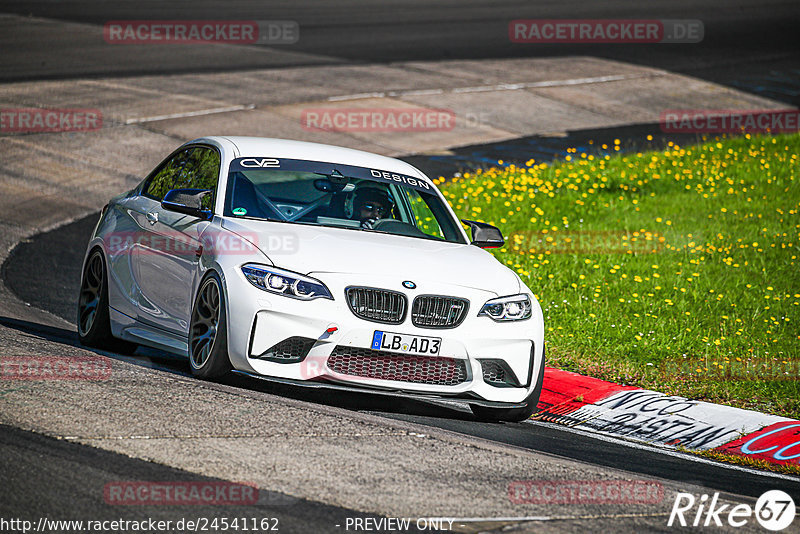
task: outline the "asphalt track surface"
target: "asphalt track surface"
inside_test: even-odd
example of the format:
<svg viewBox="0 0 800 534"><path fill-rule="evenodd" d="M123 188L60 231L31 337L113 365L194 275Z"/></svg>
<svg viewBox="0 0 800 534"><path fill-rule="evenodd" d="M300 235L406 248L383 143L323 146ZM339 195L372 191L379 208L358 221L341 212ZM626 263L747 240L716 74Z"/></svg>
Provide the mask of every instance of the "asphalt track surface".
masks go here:
<svg viewBox="0 0 800 534"><path fill-rule="evenodd" d="M145 480L186 483L205 482L224 482L158 464L132 458L95 448L55 439L0 424L0 454L4 460L0 464L0 517L31 521L35 526L39 519L110 521L116 520L141 521L145 518L161 521L196 520L224 515L219 506L211 505L158 506L122 506L105 502L103 494L104 485L122 480ZM359 512L261 490L258 503L235 506L227 509L228 515L260 524L263 519L277 519L279 531L295 533L322 532L337 524L345 524L346 518L367 517ZM268 520L266 524L272 526L274 522Z"/></svg>
<svg viewBox="0 0 800 534"><path fill-rule="evenodd" d="M793 0L686 0L622 1L498 0L430 0L346 1L305 0L277 2L186 0L164 2L159 0L71 0L55 2L36 0L0 0L0 12L55 19L101 26L110 20L295 20L300 26L300 39L296 44L272 47L280 51L300 52L338 62L388 62L392 61L528 57L595 56L664 69L755 92L797 105L800 94L800 3ZM125 55L124 46L91 47L79 34L60 35L57 50L47 41L31 42L31 35L12 31L2 39L12 53L0 58L0 80L27 79L236 70L264 67L266 58L251 54L192 55L190 59L172 47L151 47L145 54ZM696 19L704 24L704 39L698 44L520 44L509 42L508 22L518 19ZM288 57L270 65L300 66L310 58ZM22 71L11 67L24 64Z"/></svg>
<svg viewBox="0 0 800 534"><path fill-rule="evenodd" d="M354 410L425 425L486 439L514 446L658 478L682 482L714 490L756 497L769 489L780 488L800 498L800 479L778 479L699 460L682 455L667 455L655 449L633 448L623 442L598 439L585 434L580 435L552 424L491 424L475 421L470 412L409 400L388 399L383 396L311 389L268 382L240 375L234 375L222 381L225 385ZM75 312L75 290L80 276L84 247L100 214L95 214L36 237L17 246L2 267L2 276L7 286L24 301L71 321ZM140 348L138 364L189 376L188 360L154 350ZM0 323L60 343L74 345L78 344L75 332L0 318ZM52 276L42 277L39 272L49 272ZM138 363L135 357L126 361Z"/></svg>
<svg viewBox="0 0 800 534"><path fill-rule="evenodd" d="M798 106L800 100L800 3L790 0L770 2L694 0L642 2L470 1L290 2L130 1L107 2L89 0L58 2L30 1L0 1L0 12L102 26L108 20L174 19L295 20L301 25L301 42L281 49L310 55L264 60L253 54L226 53L190 59L170 46L121 61L119 47L88 48L80 36L62 36L55 48L47 39L33 42L28 35L11 32L4 37L4 52L0 57L0 82L164 73L237 71L270 66L295 66L310 62L377 63L394 61L590 55L676 71ZM780 479L576 434L545 424L489 424L476 422L467 412L411 401L396 401L368 394L326 393L265 382L242 376L231 376L225 386L301 399L413 422L590 463L755 498L768 489L781 488L800 500L800 480ZM96 487L109 480L202 480L198 476L148 462L3 426L0 430L0 512L3 517L39 517L61 508L60 518L141 518L144 510L104 506L80 488ZM83 248L97 217L91 216L20 244L2 266L2 280L24 301L72 321ZM704 22L705 39L698 45L519 45L508 42L508 21L523 18L698 19ZM555 140L536 136L508 142L455 149L453 156L408 158L430 174L442 174L502 160L524 160L536 153L539 162L562 154L566 146L584 146L587 139L622 138L630 150L652 124L598 132L571 132L566 139ZM281 532L319 532L342 518L360 515L352 511L307 501L293 501L290 506L258 505L240 510L251 517L281 516ZM1 324L61 344L77 345L74 332L0 317ZM140 363L183 375L189 374L187 362L166 354L140 350ZM154 508L145 515L173 519L184 515L210 516L215 510ZM655 140L656 145L669 140L663 135ZM683 144L693 140L686 137L675 140Z"/></svg>

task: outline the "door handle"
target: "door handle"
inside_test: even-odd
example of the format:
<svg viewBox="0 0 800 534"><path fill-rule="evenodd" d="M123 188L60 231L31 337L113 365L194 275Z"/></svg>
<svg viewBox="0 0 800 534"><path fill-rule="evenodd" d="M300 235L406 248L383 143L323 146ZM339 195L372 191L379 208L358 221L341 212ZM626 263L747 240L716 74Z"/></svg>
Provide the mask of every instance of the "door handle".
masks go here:
<svg viewBox="0 0 800 534"><path fill-rule="evenodd" d="M158 216L157 212L150 212L146 213L146 218L151 225L153 225L158 222Z"/></svg>

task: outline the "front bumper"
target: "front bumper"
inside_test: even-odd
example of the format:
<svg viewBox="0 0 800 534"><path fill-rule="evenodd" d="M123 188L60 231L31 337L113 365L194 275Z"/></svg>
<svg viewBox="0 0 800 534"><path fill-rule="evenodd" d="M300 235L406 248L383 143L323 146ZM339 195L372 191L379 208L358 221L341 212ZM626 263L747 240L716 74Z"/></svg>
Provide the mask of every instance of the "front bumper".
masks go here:
<svg viewBox="0 0 800 534"><path fill-rule="evenodd" d="M225 279L228 316L229 352L234 369L245 373L297 382L312 381L388 393L473 400L480 404L496 406L516 407L534 390L543 356L543 323L538 304L534 305L533 317L525 321L501 323L476 315L484 302L498 295L487 291L430 283L420 283L414 291L400 290L411 302L415 295L424 294L452 295L469 299L471 304L466 319L456 328L437 329L416 327L411 323L410 312L402 324L384 324L359 318L350 311L345 300L345 286L354 285L354 277L328 273L314 275L328 286L336 300L321 299L302 301L271 294L253 286L236 270ZM423 357L370 349L376 330L410 335L442 338L439 355ZM378 276L359 276L356 284L370 287L399 288L402 281ZM506 384L498 387L497 368L505 369ZM483 379L488 366L495 374L487 374L495 381ZM301 359L275 356L297 354Z"/></svg>

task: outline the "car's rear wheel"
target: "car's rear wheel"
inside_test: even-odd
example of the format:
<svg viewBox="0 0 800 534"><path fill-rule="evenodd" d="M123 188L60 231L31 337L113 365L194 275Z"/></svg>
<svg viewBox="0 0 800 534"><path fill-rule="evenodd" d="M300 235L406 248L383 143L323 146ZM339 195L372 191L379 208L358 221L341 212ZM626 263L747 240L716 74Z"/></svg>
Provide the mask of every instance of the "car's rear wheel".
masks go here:
<svg viewBox="0 0 800 534"><path fill-rule="evenodd" d="M83 345L112 351L125 354L130 354L136 350L136 344L113 337L110 324L107 271L103 254L100 249L95 249L89 256L84 266L78 300L77 315L77 325L79 340Z"/></svg>
<svg viewBox="0 0 800 534"><path fill-rule="evenodd" d="M541 392L544 373L545 363L543 358L540 368L535 389L524 399L525 407L517 408L493 408L475 405L471 405L470 407L477 420L490 421L517 422L527 420L536 411Z"/></svg>
<svg viewBox="0 0 800 534"><path fill-rule="evenodd" d="M224 296L220 280L216 273L211 272L201 283L194 303L191 319L189 341L189 353L191 370L194 375L200 378L211 379L221 377L232 368L227 349L227 319Z"/></svg>

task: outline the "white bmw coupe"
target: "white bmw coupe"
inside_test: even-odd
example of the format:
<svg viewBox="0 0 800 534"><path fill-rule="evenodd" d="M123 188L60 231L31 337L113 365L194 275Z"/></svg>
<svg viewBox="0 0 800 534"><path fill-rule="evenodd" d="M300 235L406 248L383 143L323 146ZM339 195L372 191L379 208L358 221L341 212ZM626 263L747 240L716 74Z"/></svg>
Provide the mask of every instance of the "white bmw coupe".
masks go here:
<svg viewBox="0 0 800 534"><path fill-rule="evenodd" d="M463 221L471 230L471 239L434 183L415 167L399 160L350 149L287 140L241 137L205 137L181 145L134 189L112 199L104 209L87 247L79 296L77 324L81 343L126 353L141 344L188 356L192 373L204 379L217 378L231 370L293 384L467 402L479 420L526 420L536 408L544 373L543 315L536 299L519 277L483 249L504 245L499 229L476 221Z"/></svg>

